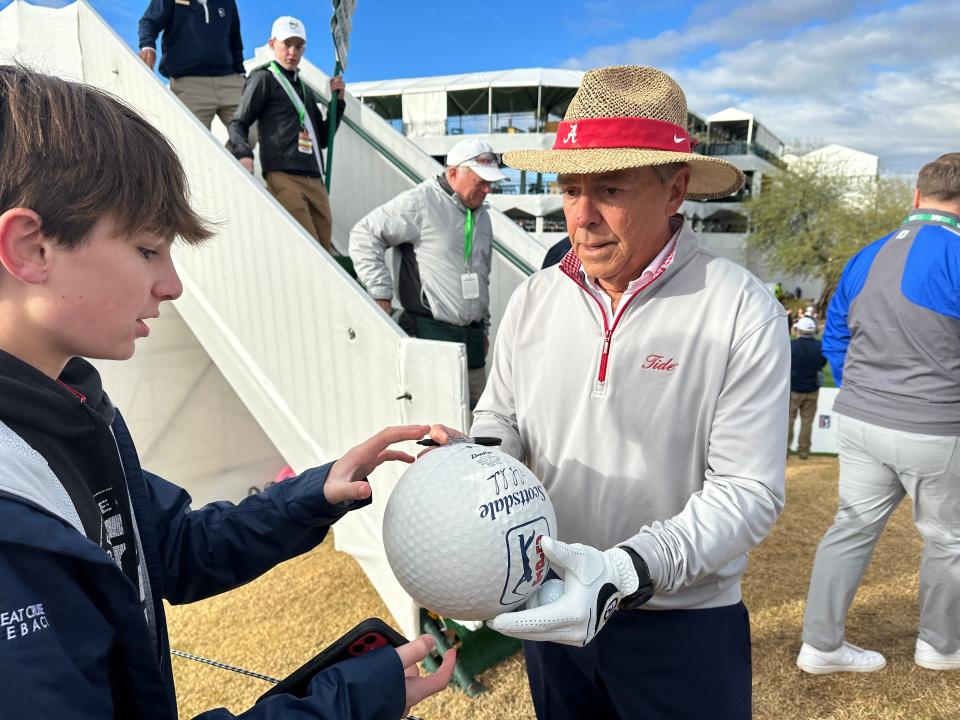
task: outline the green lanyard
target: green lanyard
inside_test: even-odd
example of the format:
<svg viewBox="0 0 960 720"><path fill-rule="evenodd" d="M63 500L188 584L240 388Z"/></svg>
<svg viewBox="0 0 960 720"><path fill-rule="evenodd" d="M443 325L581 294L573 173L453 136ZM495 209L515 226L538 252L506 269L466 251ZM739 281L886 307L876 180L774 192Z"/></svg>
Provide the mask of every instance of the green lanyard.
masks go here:
<svg viewBox="0 0 960 720"><path fill-rule="evenodd" d="M950 225L956 228L960 228L960 221L950 216L940 214L928 213L915 213L907 216L903 222L906 223L917 221L932 222L938 222Z"/></svg>
<svg viewBox="0 0 960 720"><path fill-rule="evenodd" d="M466 218L464 232L464 264L468 268L472 257L473 242L474 218L471 208L466 208Z"/></svg>
<svg viewBox="0 0 960 720"><path fill-rule="evenodd" d="M295 91L281 70L279 64L275 61L271 61L270 69L273 74L291 101L297 113L301 128L305 128L305 118L306 110L304 102L296 95ZM300 86L305 100L307 97L306 90L302 79L299 79Z"/></svg>

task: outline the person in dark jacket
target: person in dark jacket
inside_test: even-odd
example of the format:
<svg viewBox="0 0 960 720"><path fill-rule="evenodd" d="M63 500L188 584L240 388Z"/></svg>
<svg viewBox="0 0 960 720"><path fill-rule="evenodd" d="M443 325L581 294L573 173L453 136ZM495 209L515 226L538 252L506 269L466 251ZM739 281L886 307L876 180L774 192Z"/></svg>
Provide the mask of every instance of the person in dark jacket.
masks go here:
<svg viewBox="0 0 960 720"><path fill-rule="evenodd" d="M801 423L798 440L798 458L805 460L809 458L813 422L816 412L820 386L819 373L826 364L826 360L821 351L821 342L814 337L817 331L816 321L809 317L801 317L794 326L798 337L791 341L791 387L787 448L792 444L795 419L799 413Z"/></svg>
<svg viewBox="0 0 960 720"><path fill-rule="evenodd" d="M243 48L240 29L240 19L235 0L151 0L139 23L140 58L153 70L157 58L156 39L162 33L162 55L159 66L160 74L170 79L170 88L209 130L215 115L227 126L239 103L244 81Z"/></svg>
<svg viewBox="0 0 960 720"><path fill-rule="evenodd" d="M571 249L572 245L569 236L566 236L549 248L542 263L541 269L543 269L559 264Z"/></svg>
<svg viewBox="0 0 960 720"><path fill-rule="evenodd" d="M170 144L137 114L101 91L11 66L0 67L0 168L17 168L0 189L0 474L0 692L3 720L33 720L37 718L177 720L177 709L162 600L182 604L227 591L318 545L336 519L370 501L369 473L385 460L414 460L389 445L424 435L427 426L387 428L324 467L311 469L238 504L216 503L194 510L187 492L141 468L129 430L102 388L99 374L83 357L120 360L132 356L136 339L150 334L145 321L159 316L159 306L183 291L170 255L174 237L197 244L211 233L190 207L183 170ZM336 665L312 678L306 697L279 694L243 712L242 717L395 720L410 706L446 685L454 668L452 653L432 677L419 678L414 667L434 647L433 640L425 635L397 649L384 648ZM210 720L234 717L221 708L201 715ZM41 140L33 130L39 122L45 130Z"/></svg>
<svg viewBox="0 0 960 720"><path fill-rule="evenodd" d="M319 111L316 97L300 78L298 68L306 45L306 32L302 22L284 15L274 22L269 43L276 59L252 72L245 85L239 106L229 126L230 138L234 154L248 171L254 173L253 152L246 139L251 125L257 121L260 135L260 163L269 190L285 209L331 254L336 254L332 244L332 216L323 177L323 164L320 150L328 145L329 125ZM330 79L331 94L338 96L337 127L345 109L343 79L338 76Z"/></svg>

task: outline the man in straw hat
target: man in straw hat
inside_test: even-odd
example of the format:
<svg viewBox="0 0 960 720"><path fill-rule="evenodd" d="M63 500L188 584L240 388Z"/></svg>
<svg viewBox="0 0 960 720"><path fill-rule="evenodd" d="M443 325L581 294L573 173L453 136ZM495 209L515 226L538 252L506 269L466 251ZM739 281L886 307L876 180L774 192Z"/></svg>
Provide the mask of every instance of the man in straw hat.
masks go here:
<svg viewBox="0 0 960 720"><path fill-rule="evenodd" d="M572 249L559 265L534 274L513 293L499 328L488 385L476 408L472 434L500 436L505 451L524 460L544 482L557 512L558 537L539 540L559 580L548 581L522 611L499 615L489 623L495 629L522 639L536 714L542 718L750 718L751 676L749 623L739 587L747 552L764 538L782 509L790 358L783 308L757 279L741 267L702 248L678 209L685 198L719 198L735 192L744 180L737 167L716 158L692 154L684 92L667 74L648 67L611 67L586 72L551 150L507 152L505 163L529 171L558 173ZM432 437L444 443L451 431L435 425Z"/></svg>

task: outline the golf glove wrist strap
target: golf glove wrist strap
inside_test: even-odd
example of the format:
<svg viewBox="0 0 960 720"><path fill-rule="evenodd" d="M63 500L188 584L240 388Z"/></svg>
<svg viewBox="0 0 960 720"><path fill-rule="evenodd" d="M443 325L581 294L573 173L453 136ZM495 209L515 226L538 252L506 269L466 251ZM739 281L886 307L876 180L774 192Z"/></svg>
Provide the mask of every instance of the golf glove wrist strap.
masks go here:
<svg viewBox="0 0 960 720"><path fill-rule="evenodd" d="M621 588L623 595L619 603L619 609L629 610L639 608L653 597L654 590L648 567L643 558L632 548L620 545L617 549L624 551L624 555L610 553L616 557L615 564L622 579L628 577L636 582L625 582ZM629 569L619 567L625 555L631 565Z"/></svg>

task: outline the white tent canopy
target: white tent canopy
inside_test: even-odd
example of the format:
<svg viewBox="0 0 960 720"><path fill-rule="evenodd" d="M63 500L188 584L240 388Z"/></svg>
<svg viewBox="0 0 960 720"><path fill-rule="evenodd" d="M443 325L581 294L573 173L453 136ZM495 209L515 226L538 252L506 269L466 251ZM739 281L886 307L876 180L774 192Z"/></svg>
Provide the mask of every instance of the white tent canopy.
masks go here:
<svg viewBox="0 0 960 720"><path fill-rule="evenodd" d="M522 87L556 87L577 88L583 76L583 72L572 70L540 68L497 71L402 79L382 80L351 83L347 86L350 93L361 99L365 97L392 96L413 92L441 91L445 92L476 89Z"/></svg>
<svg viewBox="0 0 960 720"><path fill-rule="evenodd" d="M736 108L730 107L706 117L708 123L739 121L746 121L751 122L755 120L755 115Z"/></svg>
<svg viewBox="0 0 960 720"><path fill-rule="evenodd" d="M406 127L411 127L412 131L407 133L408 137L429 137L444 134L447 114L447 100L446 93L442 91L429 90L421 91L404 92L402 108L402 119Z"/></svg>

